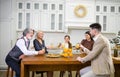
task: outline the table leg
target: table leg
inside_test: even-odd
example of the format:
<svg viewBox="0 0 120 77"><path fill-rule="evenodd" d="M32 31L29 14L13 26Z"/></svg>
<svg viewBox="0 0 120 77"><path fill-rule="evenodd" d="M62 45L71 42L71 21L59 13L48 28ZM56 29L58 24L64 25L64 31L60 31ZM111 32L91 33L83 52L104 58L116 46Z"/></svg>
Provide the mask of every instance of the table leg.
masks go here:
<svg viewBox="0 0 120 77"><path fill-rule="evenodd" d="M26 67L21 61L21 77L29 77L29 70L27 69L27 65Z"/></svg>
<svg viewBox="0 0 120 77"><path fill-rule="evenodd" d="M21 61L21 75L20 73L21 77L24 77L24 65Z"/></svg>

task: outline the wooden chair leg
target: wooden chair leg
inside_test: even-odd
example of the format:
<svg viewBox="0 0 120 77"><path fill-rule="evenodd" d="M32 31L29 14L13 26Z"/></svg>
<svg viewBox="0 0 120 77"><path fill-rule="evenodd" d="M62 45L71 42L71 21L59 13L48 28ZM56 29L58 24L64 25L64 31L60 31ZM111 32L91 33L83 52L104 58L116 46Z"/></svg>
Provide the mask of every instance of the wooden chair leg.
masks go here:
<svg viewBox="0 0 120 77"><path fill-rule="evenodd" d="M12 69L8 66L7 70L6 77L10 77L8 76L13 77L13 73L14 73Z"/></svg>
<svg viewBox="0 0 120 77"><path fill-rule="evenodd" d="M8 66L6 74L6 77L9 77L9 73L10 67Z"/></svg>
<svg viewBox="0 0 120 77"><path fill-rule="evenodd" d="M72 77L72 71L68 71L68 77Z"/></svg>
<svg viewBox="0 0 120 77"><path fill-rule="evenodd" d="M43 73L41 73L41 77L43 77Z"/></svg>
<svg viewBox="0 0 120 77"><path fill-rule="evenodd" d="M13 71L14 70L10 69L11 73L11 77L13 77Z"/></svg>
<svg viewBox="0 0 120 77"><path fill-rule="evenodd" d="M60 77L64 77L63 76L65 72L64 71L60 71Z"/></svg>
<svg viewBox="0 0 120 77"><path fill-rule="evenodd" d="M74 77L81 77L79 71L76 71L76 76Z"/></svg>
<svg viewBox="0 0 120 77"><path fill-rule="evenodd" d="M35 72L33 71L32 71L32 77L36 77L34 76ZM41 77L44 77L44 73L43 75L44 72L39 73L41 74Z"/></svg>
<svg viewBox="0 0 120 77"><path fill-rule="evenodd" d="M34 77L34 71L32 71L32 75L30 76Z"/></svg>

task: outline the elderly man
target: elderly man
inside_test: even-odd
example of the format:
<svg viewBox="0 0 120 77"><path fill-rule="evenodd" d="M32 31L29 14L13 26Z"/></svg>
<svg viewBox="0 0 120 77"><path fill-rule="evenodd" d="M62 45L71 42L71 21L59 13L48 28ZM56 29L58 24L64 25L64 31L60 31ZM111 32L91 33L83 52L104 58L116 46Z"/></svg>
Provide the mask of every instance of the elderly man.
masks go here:
<svg viewBox="0 0 120 77"><path fill-rule="evenodd" d="M16 77L20 77L20 64L21 60L24 56L25 55L35 55L44 54L45 52L41 50L39 51L29 51L28 49L30 42L29 42L32 37L34 33L34 30L32 29L26 28L23 32L23 37L17 40L16 44L15 45L10 51L6 57L5 62L6 60L7 65L11 67L13 71L14 70L16 74Z"/></svg>

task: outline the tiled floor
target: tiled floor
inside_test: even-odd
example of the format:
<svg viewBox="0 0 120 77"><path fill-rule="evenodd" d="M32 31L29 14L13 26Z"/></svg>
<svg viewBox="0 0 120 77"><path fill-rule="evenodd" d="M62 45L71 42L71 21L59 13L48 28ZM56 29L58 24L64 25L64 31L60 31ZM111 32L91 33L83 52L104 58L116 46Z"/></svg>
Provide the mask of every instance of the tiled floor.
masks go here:
<svg viewBox="0 0 120 77"><path fill-rule="evenodd" d="M6 77L6 70L0 70L0 77ZM54 71L54 76L52 77L59 77L59 73L61 72L58 71ZM68 72L66 71L64 75L64 77L68 77ZM75 73L77 72L73 71L72 72L72 77L75 77ZM40 74L35 74L35 77L40 77ZM47 73L44 73L44 77L47 77L46 74ZM31 77L31 75L29 76Z"/></svg>

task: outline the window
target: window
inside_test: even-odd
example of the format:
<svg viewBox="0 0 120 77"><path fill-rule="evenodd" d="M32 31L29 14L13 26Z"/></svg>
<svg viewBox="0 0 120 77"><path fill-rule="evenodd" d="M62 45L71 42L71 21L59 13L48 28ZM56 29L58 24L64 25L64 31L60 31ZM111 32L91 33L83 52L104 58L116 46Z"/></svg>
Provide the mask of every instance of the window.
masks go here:
<svg viewBox="0 0 120 77"><path fill-rule="evenodd" d="M104 6L103 8L103 12L107 12L107 6Z"/></svg>
<svg viewBox="0 0 120 77"><path fill-rule="evenodd" d="M111 12L115 12L115 7L113 6L111 6Z"/></svg>
<svg viewBox="0 0 120 77"><path fill-rule="evenodd" d="M51 10L55 10L55 4L51 4Z"/></svg>
<svg viewBox="0 0 120 77"><path fill-rule="evenodd" d="M26 9L30 9L30 3L27 3Z"/></svg>
<svg viewBox="0 0 120 77"><path fill-rule="evenodd" d="M63 10L63 5L61 4L59 4L59 10Z"/></svg>
<svg viewBox="0 0 120 77"><path fill-rule="evenodd" d="M34 9L39 9L39 3L35 3L34 5Z"/></svg>
<svg viewBox="0 0 120 77"><path fill-rule="evenodd" d="M97 15L96 18L96 22L99 23L100 19L99 17L101 16Z"/></svg>
<svg viewBox="0 0 120 77"><path fill-rule="evenodd" d="M103 16L103 31L106 31L106 29L107 23L106 25L107 21L107 16Z"/></svg>
<svg viewBox="0 0 120 77"><path fill-rule="evenodd" d="M118 10L120 14L120 5L118 9Z"/></svg>
<svg viewBox="0 0 120 77"><path fill-rule="evenodd" d="M23 8L23 4L21 3L20 2L18 6L20 10L21 9Z"/></svg>
<svg viewBox="0 0 120 77"><path fill-rule="evenodd" d="M59 30L62 30L63 23L62 25L63 18L63 15L61 14L59 14Z"/></svg>
<svg viewBox="0 0 120 77"><path fill-rule="evenodd" d="M43 10L47 10L48 8L48 4L43 4Z"/></svg>
<svg viewBox="0 0 120 77"><path fill-rule="evenodd" d="M22 13L18 13L18 29L21 29L22 27L22 19L23 15L22 17L23 14Z"/></svg>
<svg viewBox="0 0 120 77"><path fill-rule="evenodd" d="M100 12L100 6L96 6L96 11L99 12Z"/></svg>
<svg viewBox="0 0 120 77"><path fill-rule="evenodd" d="M51 14L51 30L54 30L55 28L55 14Z"/></svg>
<svg viewBox="0 0 120 77"><path fill-rule="evenodd" d="M30 26L30 13L26 13L26 27L29 28Z"/></svg>

